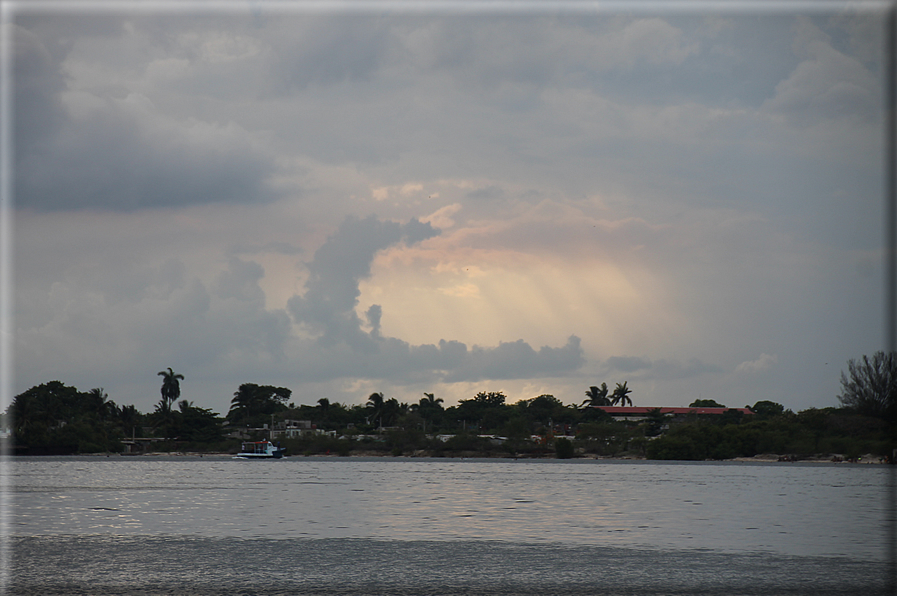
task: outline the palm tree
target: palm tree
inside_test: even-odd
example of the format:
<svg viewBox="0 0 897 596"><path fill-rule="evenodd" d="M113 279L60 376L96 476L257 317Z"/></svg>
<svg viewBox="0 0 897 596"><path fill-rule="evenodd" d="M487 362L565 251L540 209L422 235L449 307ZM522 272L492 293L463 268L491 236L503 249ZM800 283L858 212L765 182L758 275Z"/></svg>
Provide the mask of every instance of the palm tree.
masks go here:
<svg viewBox="0 0 897 596"><path fill-rule="evenodd" d="M91 415L93 415L99 423L104 442L108 441L108 431L106 423L107 419L113 416L117 413L117 405L109 399L103 388L94 388L87 392L86 396L88 401L87 407Z"/></svg>
<svg viewBox="0 0 897 596"><path fill-rule="evenodd" d="M318 400L318 404L317 408L320 412L318 420L319 427L320 426L328 422L328 418L331 404L328 398L324 397Z"/></svg>
<svg viewBox="0 0 897 596"><path fill-rule="evenodd" d="M391 398L383 402L380 414L380 425L382 429L384 424L388 427L395 425L399 417L407 413L408 405L404 403L399 403L395 398Z"/></svg>
<svg viewBox="0 0 897 596"><path fill-rule="evenodd" d="M602 383L600 389L595 386L591 386L585 393L588 399L582 402L582 406L588 405L591 406L606 406L611 405L611 403L607 396L608 394L608 388L606 383Z"/></svg>
<svg viewBox="0 0 897 596"><path fill-rule="evenodd" d="M375 392L370 395L366 405L370 407L374 410L372 417L376 420L380 418L380 426L382 426L382 413L384 402L384 396L382 392Z"/></svg>
<svg viewBox="0 0 897 596"><path fill-rule="evenodd" d="M94 388L87 392L89 403L89 408L96 416L100 422L105 422L109 416L114 416L118 410L115 402L108 400L108 396L105 392L103 388Z"/></svg>
<svg viewBox="0 0 897 596"><path fill-rule="evenodd" d="M156 373L164 378L161 389L162 398L158 407L162 419L166 427L165 431L166 436L170 436L173 430L171 406L180 396L179 380L183 380L184 376L176 373L169 367L167 371L161 371Z"/></svg>
<svg viewBox="0 0 897 596"><path fill-rule="evenodd" d="M425 398L420 399L420 406L426 408L439 408L444 401L442 398L435 398L433 393L424 393Z"/></svg>
<svg viewBox="0 0 897 596"><path fill-rule="evenodd" d="M161 371L156 374L163 376L163 381L161 389L162 400L161 403L163 412L170 412L171 406L180 396L179 380L184 380L184 375L180 374L175 374L170 366L167 371Z"/></svg>
<svg viewBox="0 0 897 596"><path fill-rule="evenodd" d="M625 406L628 401L628 405L632 406L632 400L627 396L632 392L627 386L628 382L624 381L622 385L618 383L612 395L611 405L617 405L619 402L621 406Z"/></svg>
<svg viewBox="0 0 897 596"><path fill-rule="evenodd" d="M423 419L423 432L426 432L426 427L427 419L443 409L441 405L444 401L442 398L435 398L434 394L425 392L422 394L426 397L420 399L418 404L413 404L410 408L414 411L418 411Z"/></svg>
<svg viewBox="0 0 897 596"><path fill-rule="evenodd" d="M136 434L136 427L140 419L140 415L135 406L130 405L122 407L119 415L122 426L126 430L130 427L132 439Z"/></svg>
<svg viewBox="0 0 897 596"><path fill-rule="evenodd" d="M226 419L232 424L243 426L260 426L269 420L272 415L280 413L287 409L286 403L290 397L292 391L286 388L266 385L262 386L252 383L243 383L234 394Z"/></svg>
<svg viewBox="0 0 897 596"><path fill-rule="evenodd" d="M232 399L230 408L226 417L232 424L236 424L249 426L249 422L250 416L258 409L255 407L257 400L258 386L254 384L245 383L239 386Z"/></svg>

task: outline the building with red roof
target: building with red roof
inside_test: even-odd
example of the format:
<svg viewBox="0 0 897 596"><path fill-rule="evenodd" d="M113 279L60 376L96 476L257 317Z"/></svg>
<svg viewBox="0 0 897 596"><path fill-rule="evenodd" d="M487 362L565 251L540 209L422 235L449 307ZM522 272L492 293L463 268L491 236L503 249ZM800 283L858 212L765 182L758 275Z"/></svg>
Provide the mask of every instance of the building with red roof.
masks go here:
<svg viewBox="0 0 897 596"><path fill-rule="evenodd" d="M706 407L646 407L624 406L591 406L609 413L616 420L631 420L635 421L646 419L653 412L659 409L661 414L677 417L721 415L731 412L739 412L744 415L753 415L752 411L748 408Z"/></svg>

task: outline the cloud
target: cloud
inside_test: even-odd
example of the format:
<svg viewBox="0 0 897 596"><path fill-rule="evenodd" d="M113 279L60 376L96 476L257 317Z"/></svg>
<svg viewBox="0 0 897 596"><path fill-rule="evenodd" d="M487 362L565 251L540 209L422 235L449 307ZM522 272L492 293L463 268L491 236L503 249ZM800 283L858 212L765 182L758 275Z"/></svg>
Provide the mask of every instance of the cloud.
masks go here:
<svg viewBox="0 0 897 596"><path fill-rule="evenodd" d="M370 19L362 17L356 18L329 15L292 20L287 27L270 27L276 31L270 50L275 59L272 64L271 83L287 94L313 86L330 86L351 82L365 82L372 79L385 62L392 47L389 22Z"/></svg>
<svg viewBox="0 0 897 596"><path fill-rule="evenodd" d="M339 228L315 253L313 260L309 265L309 278L305 285L306 291L304 295L291 297L286 305L296 322L306 327L324 345L345 342L359 348L372 349L371 338L360 330L361 322L355 311L360 293L358 286L359 281L370 276L371 263L378 252L403 240L410 245L437 235L438 231L414 218L405 225L389 221L381 221L372 216L365 219L347 217Z"/></svg>
<svg viewBox="0 0 897 596"><path fill-rule="evenodd" d="M369 325L371 327L370 336L375 339L379 339L381 337L380 328L382 313L382 309L380 305L373 304L366 312L366 318Z"/></svg>
<svg viewBox="0 0 897 596"><path fill-rule="evenodd" d="M355 311L360 294L359 282L371 276L371 265L377 253L401 242L408 246L436 236L438 231L414 218L407 224L379 220L372 216L364 219L348 217L316 252L310 266L305 295L292 297L286 306L295 321L307 329L314 339L318 354L325 355L330 363L317 362L309 373L324 378L342 375L403 378L418 380L470 381L489 378L513 379L555 375L576 370L585 362L579 338L572 335L564 346L557 348L543 346L537 351L524 341L501 342L495 347L468 346L453 340L440 340L439 345L412 345L401 339L381 336L382 306L375 304L366 309L366 318L370 333L363 332L361 319Z"/></svg>
<svg viewBox="0 0 897 596"><path fill-rule="evenodd" d="M628 373L638 373L637 377L641 379L664 379L668 380L695 377L707 374L721 372L721 368L715 365L703 362L695 357L684 363L674 359L663 358L655 360L639 357L610 357L604 363L613 370Z"/></svg>
<svg viewBox="0 0 897 596"><path fill-rule="evenodd" d="M442 380L447 382L472 381L487 379L519 379L556 376L574 371L585 363L580 337L569 336L566 345L558 348L543 346L537 351L524 341L504 342L493 348L474 347L469 352L465 351L463 360L452 370L448 371Z"/></svg>
<svg viewBox="0 0 897 596"><path fill-rule="evenodd" d="M682 30L661 18L610 18L599 20L569 18L533 17L511 21L502 17L479 16L475 19L420 20L409 19L391 31L403 54L411 55L412 73L419 76L430 75L434 72L448 72L460 82L498 92L494 97L515 100L507 106L513 108L529 105L534 97L519 91L533 85L543 85L553 81L573 79L581 85L587 78L582 74L597 71L629 70L639 65L664 65L679 64L698 50L698 45L687 38Z"/></svg>
<svg viewBox="0 0 897 596"><path fill-rule="evenodd" d="M161 114L146 97L134 94L121 98L101 97L79 92L67 95L67 117L54 136L45 140L40 150L28 151L30 143L16 157L16 198L18 206L45 209L82 209L86 207L122 210L208 203L260 202L272 199L275 195L265 186L265 178L273 172L273 160L251 141L252 135L234 123L216 124L193 118L175 119Z"/></svg>
<svg viewBox="0 0 897 596"><path fill-rule="evenodd" d="M60 95L65 89L65 81L46 46L35 33L15 25L4 25L10 29L4 33L13 43L13 64L15 123L15 147L17 156L24 155L40 150L56 133L64 121L65 115L60 100Z"/></svg>
<svg viewBox="0 0 897 596"><path fill-rule="evenodd" d="M125 74L102 70L96 56L77 55L78 46L55 58L36 33L15 26L15 141L16 205L50 211L94 208L129 211L134 209L209 203L263 202L276 197L265 182L274 171L275 159L252 134L234 121L216 121L197 116L179 116L136 89L142 85L125 79Z"/></svg>
<svg viewBox="0 0 897 596"><path fill-rule="evenodd" d="M801 354L805 361L842 362L880 340L879 280L854 274L857 249L879 267L880 169L879 85L880 15L834 25L824 16L759 18L728 14L724 29L699 17L643 18L609 15L436 15L276 14L265 7L257 19L205 14L183 17L23 14L15 40L16 200L16 381L19 385L56 378L88 387L147 377L157 400L156 370L172 365L211 400L228 399L239 382L255 381L309 389L444 382L447 387L501 378L547 392L611 370L642 385L638 394L690 401L695 390L755 395L758 385L808 405L837 386L837 378L759 360L733 371L744 354ZM820 332L839 339L805 343ZM747 374L766 364L770 375Z"/></svg>
<svg viewBox="0 0 897 596"><path fill-rule="evenodd" d="M557 348L544 346L536 350L522 340L500 343L496 347L469 346L459 341L442 339L436 344L413 345L397 338L372 336L376 340L361 348L348 344L325 345L309 344L303 351L303 357L297 360L297 371L304 380L322 382L343 378L362 379L381 379L396 385L420 383L453 383L489 380L529 379L561 376L578 370L586 361L578 337L572 335L565 345Z"/></svg>
<svg viewBox="0 0 897 596"><path fill-rule="evenodd" d="M775 88L775 96L764 103L763 109L775 113L784 115L799 125L808 125L824 119L857 119L868 122L880 112L880 86L873 75L862 62L839 51L833 47L831 37L806 18L798 18L794 44L794 53L802 59L787 79L780 82Z"/></svg>
<svg viewBox="0 0 897 596"><path fill-rule="evenodd" d="M466 196L470 199L497 199L504 196L504 191L500 187L493 185L482 187L468 192Z"/></svg>
<svg viewBox="0 0 897 596"><path fill-rule="evenodd" d="M718 366L704 362L697 358L690 358L684 363L671 359L660 359L652 363L652 372L659 378L679 379L699 376L701 375L721 372L722 369Z"/></svg>
<svg viewBox="0 0 897 596"><path fill-rule="evenodd" d="M778 359L776 355L770 355L762 352L758 359L747 361L738 364L735 370L736 373L755 373L764 371L770 369L777 363Z"/></svg>
<svg viewBox="0 0 897 596"><path fill-rule="evenodd" d="M651 361L647 359L639 357L611 357L606 360L607 365L622 372L633 372L638 370L650 368L651 366Z"/></svg>
<svg viewBox="0 0 897 596"><path fill-rule="evenodd" d="M421 222L429 223L434 227L442 230L450 228L455 225L455 220L451 217L463 208L459 203L452 203L441 208L426 217L421 218Z"/></svg>
<svg viewBox="0 0 897 596"><path fill-rule="evenodd" d="M304 294L289 298L286 309L269 308L262 286L267 274L259 262L230 255L219 271L202 271L204 280L178 256L155 263L139 250L129 255L101 252L95 265L71 258L52 277L27 280L17 292L16 354L20 357L19 371L24 379L62 378L68 382L101 384L93 379L103 379L102 386L134 385L133 370L171 367L189 373L191 379L214 379L215 387L276 378L280 384L326 383L343 380L378 379L397 387L404 384L554 377L577 370L586 360L578 337L570 336L565 345L534 348L524 340L501 342L496 346L468 345L455 339L441 339L437 343L416 345L384 334L380 324L385 312L379 304L371 305L361 317L356 313L359 281L370 275L371 264L378 251L405 249L437 235L438 231L413 219L406 223L349 217L314 253ZM65 218L57 214L31 214L30 219ZM120 404L138 396L115 396ZM105 214L104 221L126 216Z"/></svg>
<svg viewBox="0 0 897 596"><path fill-rule="evenodd" d="M229 261L229 266L227 270L219 274L217 281L217 295L226 299L230 298L250 302L258 302L264 307L265 296L258 283L264 276L264 268L256 262L242 260L232 257Z"/></svg>
<svg viewBox="0 0 897 596"><path fill-rule="evenodd" d="M599 46L602 54L613 57L612 63L616 65L625 65L631 67L639 61L644 61L650 64L680 64L689 56L695 53L699 46L695 43L686 41L682 31L664 20L656 18L634 20L618 30L600 39Z"/></svg>

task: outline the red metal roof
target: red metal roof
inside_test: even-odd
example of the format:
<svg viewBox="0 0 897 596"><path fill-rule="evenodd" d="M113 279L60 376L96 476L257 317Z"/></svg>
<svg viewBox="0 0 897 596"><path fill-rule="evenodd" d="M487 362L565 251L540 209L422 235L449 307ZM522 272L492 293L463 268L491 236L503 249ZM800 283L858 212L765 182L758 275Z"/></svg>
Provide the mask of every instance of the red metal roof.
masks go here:
<svg viewBox="0 0 897 596"><path fill-rule="evenodd" d="M659 407L609 406L593 406L613 415L646 415L659 408L662 414L682 415L695 414L706 414L719 415L731 410L742 412L744 414L754 414L749 408L728 408L706 407Z"/></svg>

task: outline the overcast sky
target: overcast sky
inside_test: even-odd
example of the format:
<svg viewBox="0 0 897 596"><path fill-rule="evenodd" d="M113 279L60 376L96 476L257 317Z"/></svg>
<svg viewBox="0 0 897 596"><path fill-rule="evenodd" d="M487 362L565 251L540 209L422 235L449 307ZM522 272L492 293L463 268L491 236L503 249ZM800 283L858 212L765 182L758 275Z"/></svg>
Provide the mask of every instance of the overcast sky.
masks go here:
<svg viewBox="0 0 897 596"><path fill-rule="evenodd" d="M288 386L296 404L363 403L374 390L412 404L429 391L452 405L481 391L504 391L510 403L548 393L567 403L580 403L588 386L629 382L635 406L684 406L701 397L739 408L767 398L794 410L835 405L846 360L884 349L883 5L829 5L829 11L700 9L653 13L649 4L623 12L524 10L465 11L463 4L411 10L381 5L332 12L253 2L186 12L45 9L19 4L9 29L14 47L14 395L52 379L86 390L102 386L113 400L149 413L160 399L161 369L183 373L182 398L224 414L240 383Z"/></svg>

